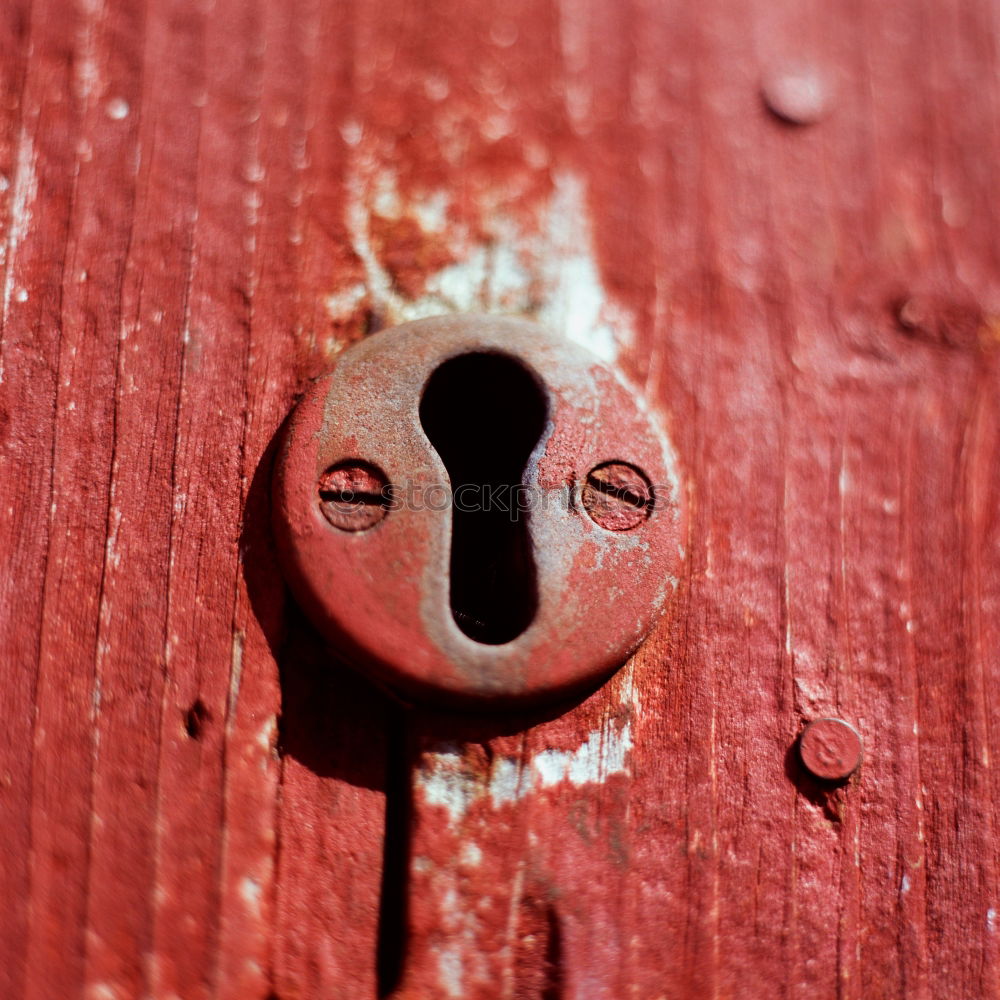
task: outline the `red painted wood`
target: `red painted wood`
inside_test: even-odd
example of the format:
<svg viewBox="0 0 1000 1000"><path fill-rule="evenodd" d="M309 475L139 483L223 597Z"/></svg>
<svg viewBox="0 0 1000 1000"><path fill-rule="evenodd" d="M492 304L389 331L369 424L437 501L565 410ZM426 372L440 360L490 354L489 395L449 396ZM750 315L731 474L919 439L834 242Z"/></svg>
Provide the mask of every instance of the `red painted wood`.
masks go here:
<svg viewBox="0 0 1000 1000"><path fill-rule="evenodd" d="M731 3L635 0L379 3L11 0L0 9L0 555L3 726L0 730L0 992L5 997L364 997L391 990L404 997L978 997L998 994L998 651L1000 647L997 167L997 7L986 0ZM630 665L584 702L538 718L461 719L401 705L337 665L286 596L269 539L267 496L272 441L296 397L342 345L414 313L470 308L532 315L606 347L660 408L683 465L691 518L685 572L670 612ZM825 791L798 769L793 743L807 720L840 716L862 733L866 761L846 786ZM803 62L827 76L830 111L809 127L780 123L761 103L761 80ZM614 341L596 329L602 302Z"/></svg>

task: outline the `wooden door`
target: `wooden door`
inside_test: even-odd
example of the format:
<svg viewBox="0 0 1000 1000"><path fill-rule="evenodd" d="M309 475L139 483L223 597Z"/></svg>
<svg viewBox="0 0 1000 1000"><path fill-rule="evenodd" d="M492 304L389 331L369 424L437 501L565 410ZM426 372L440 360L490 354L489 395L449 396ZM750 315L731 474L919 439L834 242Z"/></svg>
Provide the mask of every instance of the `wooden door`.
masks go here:
<svg viewBox="0 0 1000 1000"><path fill-rule="evenodd" d="M988 0L753 0L432 0L7 0L0 8L0 489L3 493L0 994L12 998L545 998L975 998L997 996L1000 553L997 348L1000 343L998 6ZM485 719L402 705L338 663L285 593L270 537L267 490L275 436L297 397L343 347L401 319L459 311L528 315L614 362L659 410L681 458L690 522L682 586L648 643L594 695L559 712ZM839 716L862 733L865 763L845 785L821 786L800 767L796 737L817 716Z"/></svg>

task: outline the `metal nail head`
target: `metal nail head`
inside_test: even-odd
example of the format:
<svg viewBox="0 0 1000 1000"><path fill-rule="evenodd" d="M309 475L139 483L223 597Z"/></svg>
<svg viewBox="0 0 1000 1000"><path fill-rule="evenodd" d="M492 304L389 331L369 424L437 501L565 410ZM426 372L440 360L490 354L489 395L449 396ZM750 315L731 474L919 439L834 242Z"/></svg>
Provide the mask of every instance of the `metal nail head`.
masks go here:
<svg viewBox="0 0 1000 1000"><path fill-rule="evenodd" d="M808 725L800 737L799 750L803 764L815 777L827 781L843 781L856 771L861 762L863 753L862 741L858 732L846 722L835 718L816 719Z"/></svg>
<svg viewBox="0 0 1000 1000"><path fill-rule="evenodd" d="M826 116L831 106L831 88L825 75L808 65L782 67L770 73L763 81L762 92L764 102L772 113L785 122L797 125L808 125L816 123Z"/></svg>

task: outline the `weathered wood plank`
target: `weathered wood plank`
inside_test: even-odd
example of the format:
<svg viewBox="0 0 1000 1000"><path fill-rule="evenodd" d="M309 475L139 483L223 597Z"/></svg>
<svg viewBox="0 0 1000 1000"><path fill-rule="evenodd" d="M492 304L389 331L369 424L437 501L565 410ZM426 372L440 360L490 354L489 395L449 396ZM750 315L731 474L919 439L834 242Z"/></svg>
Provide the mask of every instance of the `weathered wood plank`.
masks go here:
<svg viewBox="0 0 1000 1000"><path fill-rule="evenodd" d="M998 9L992 1L688 4L675 0L380 3L13 0L0 11L0 492L2 702L0 992L11 997L515 997L823 996L960 998L997 995L998 809L1000 475L997 47ZM563 711L500 720L457 718L399 704L341 668L286 598L269 539L268 479L274 439L297 394L342 346L398 320L457 309L528 314L614 359L660 409L682 460L691 515L686 571L669 613L634 661L599 691ZM866 740L863 770L838 791L821 788L797 766L793 741L810 717L843 716ZM760 80L805 63L827 78L829 114L809 127L779 122L760 101Z"/></svg>

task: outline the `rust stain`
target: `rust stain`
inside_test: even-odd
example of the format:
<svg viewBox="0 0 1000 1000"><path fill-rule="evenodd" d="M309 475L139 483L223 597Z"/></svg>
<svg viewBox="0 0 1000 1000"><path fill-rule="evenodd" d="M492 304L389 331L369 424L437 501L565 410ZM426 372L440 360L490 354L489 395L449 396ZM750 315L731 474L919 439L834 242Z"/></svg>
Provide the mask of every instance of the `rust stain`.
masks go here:
<svg viewBox="0 0 1000 1000"><path fill-rule="evenodd" d="M456 253L442 235L426 233L417 220L406 214L395 219L373 213L370 224L370 234L376 254L390 276L397 291L410 299L416 299L424 292L428 278L456 260Z"/></svg>

